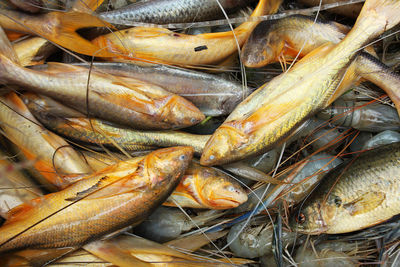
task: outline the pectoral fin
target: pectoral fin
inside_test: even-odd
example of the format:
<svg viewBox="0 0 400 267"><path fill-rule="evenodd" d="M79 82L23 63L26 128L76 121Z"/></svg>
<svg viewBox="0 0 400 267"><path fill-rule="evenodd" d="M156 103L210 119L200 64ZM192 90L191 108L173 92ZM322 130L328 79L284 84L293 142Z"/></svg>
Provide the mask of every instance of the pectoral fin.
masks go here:
<svg viewBox="0 0 400 267"><path fill-rule="evenodd" d="M379 206L380 206L383 201L384 201L386 197L385 193L381 192L376 192L372 191L374 192L368 192L364 194L355 200L351 202L344 204L343 207L353 216L369 212L369 211L373 210Z"/></svg>

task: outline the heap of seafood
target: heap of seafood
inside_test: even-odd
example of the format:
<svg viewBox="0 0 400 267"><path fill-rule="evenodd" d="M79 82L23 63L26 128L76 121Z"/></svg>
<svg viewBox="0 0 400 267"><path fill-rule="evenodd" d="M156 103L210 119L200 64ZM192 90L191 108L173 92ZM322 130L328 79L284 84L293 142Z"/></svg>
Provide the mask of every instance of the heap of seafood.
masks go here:
<svg viewBox="0 0 400 267"><path fill-rule="evenodd" d="M357 266L363 264L400 266L400 15L400 0L333 1L277 0L149 0L145 1L119 0L100 1L96 0L1 0L0 5L0 155L0 266L72 266L92 264L96 266L227 266Z"/></svg>

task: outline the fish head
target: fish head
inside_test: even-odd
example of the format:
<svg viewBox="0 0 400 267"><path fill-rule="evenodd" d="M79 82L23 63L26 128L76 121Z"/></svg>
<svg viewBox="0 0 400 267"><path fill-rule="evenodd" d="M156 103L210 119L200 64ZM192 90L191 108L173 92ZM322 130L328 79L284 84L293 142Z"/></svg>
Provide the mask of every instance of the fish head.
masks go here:
<svg viewBox="0 0 400 267"><path fill-rule="evenodd" d="M192 159L194 151L193 147L187 146L181 146L177 147L172 147L161 149L156 150L152 152L146 157L145 164L146 169L151 183L154 187L158 186L162 186L166 183L169 183L171 178L176 177L182 177L185 171Z"/></svg>
<svg viewBox="0 0 400 267"><path fill-rule="evenodd" d="M290 219L290 227L295 231L302 233L309 234L313 234L313 235L322 233L326 232L327 228L325 219L323 215L322 200L318 201L312 201L307 203L303 206L298 209L299 210L294 211Z"/></svg>
<svg viewBox="0 0 400 267"><path fill-rule="evenodd" d="M241 159L241 157L239 149L242 145L247 143L248 141L247 135L243 133L239 130L233 127L223 124L217 129L207 142L203 150L200 161L201 164L207 166L218 165L237 160Z"/></svg>
<svg viewBox="0 0 400 267"><path fill-rule="evenodd" d="M204 114L193 104L189 101L177 95L173 95L165 99L166 101L165 105L159 110L162 115L163 121L172 124L173 128L182 128L191 126L196 124L200 122L205 119Z"/></svg>
<svg viewBox="0 0 400 267"><path fill-rule="evenodd" d="M247 194L239 184L223 173L217 171L210 168L203 168L200 174L204 181L202 186L201 191L202 198L207 200L207 204L214 209L227 209L234 208L247 201Z"/></svg>
<svg viewBox="0 0 400 267"><path fill-rule="evenodd" d="M271 21L263 21L256 27L246 42L244 46L241 54L241 58L243 63L246 67L255 68L262 67L276 61L284 47L284 41L280 37L275 31L269 31Z"/></svg>

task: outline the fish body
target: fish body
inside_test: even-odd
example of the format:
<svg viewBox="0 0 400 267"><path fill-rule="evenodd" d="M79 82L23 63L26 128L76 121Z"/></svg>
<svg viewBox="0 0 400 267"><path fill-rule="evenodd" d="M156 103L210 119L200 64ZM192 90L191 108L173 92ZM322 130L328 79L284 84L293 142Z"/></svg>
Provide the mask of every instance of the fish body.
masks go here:
<svg viewBox="0 0 400 267"><path fill-rule="evenodd" d="M87 165L77 152L63 139L55 134L45 129L33 116L20 98L14 93L10 93L0 98L0 116L1 126L7 136L20 150L25 157L32 162L35 169L44 177L47 182L58 188L62 188L73 182L76 178L91 172L91 168Z"/></svg>
<svg viewBox="0 0 400 267"><path fill-rule="evenodd" d="M124 30L101 36L93 40L92 43L99 47L106 48L108 51L117 55L113 60L134 60L136 59L169 64L182 65L200 65L217 63L225 59L237 51L238 46L242 46L245 41L258 22L249 21L242 24L232 31L216 33L211 33L195 35L189 35L178 33L162 28L135 27L130 29ZM272 12L276 12L282 0L266 1L268 0L261 0L251 16L258 16L267 14Z"/></svg>
<svg viewBox="0 0 400 267"><path fill-rule="evenodd" d="M252 93L248 98L238 105L226 120L216 131L207 143L200 161L203 165L216 165L239 160L252 155L261 154L289 136L295 128L299 126L309 117L327 106L344 92L340 90L347 87L340 84L341 80L360 48L387 29L396 25L400 19L392 19L390 11L400 10L400 2L396 1L375 2L367 0L362 13L353 28L340 43L323 45L310 53L296 64L288 71L278 76Z"/></svg>
<svg viewBox="0 0 400 267"><path fill-rule="evenodd" d="M153 149L157 147L166 147L179 145L192 146L197 154L200 155L206 142L210 136L208 135L198 135L177 131L144 131L136 130L121 126L112 124L108 122L96 119L88 119L82 114L77 117L74 116L70 117L59 114L63 105L51 99L42 97L31 93L27 93L22 96L28 107L36 118L48 128L57 133L70 139L94 145L104 145L116 149L115 144L128 151L137 151ZM58 109L53 112L54 109Z"/></svg>
<svg viewBox="0 0 400 267"><path fill-rule="evenodd" d="M13 62L4 55L0 55L1 79L13 84L17 84L38 93L44 94L75 108L83 113L108 120L140 129L167 129L185 127L195 124L204 119L204 115L189 101L181 97L168 92L157 86L152 85L133 79L113 76L89 71L85 68L59 63L48 64L46 70L38 71L24 68Z"/></svg>
<svg viewBox="0 0 400 267"><path fill-rule="evenodd" d="M197 71L159 64L149 64L143 65L113 62L106 63L94 63L93 66L106 72L118 76L129 77L157 85L172 93L179 95L189 100L207 116L216 116L227 115L246 97L250 94L251 89L242 85L219 76Z"/></svg>
<svg viewBox="0 0 400 267"><path fill-rule="evenodd" d="M400 143L393 143L368 151L362 153L354 160L342 165L326 175L323 179L321 184L315 189L310 197L302 204L301 209L293 214L292 218L292 226L301 232L312 234L326 233L331 234L350 232L360 230L387 220L393 216L400 213L400 205L399 201L400 187L399 177Z"/></svg>
<svg viewBox="0 0 400 267"><path fill-rule="evenodd" d="M33 37L28 39L22 40L12 45L17 55L22 66L27 66L39 64L43 64L43 63L46 58L57 50L57 47L52 44L48 40L38 37Z"/></svg>
<svg viewBox="0 0 400 267"><path fill-rule="evenodd" d="M222 172L209 167L205 167L193 162L186 172L181 182L164 204L168 206L177 206L177 204L182 207L217 209L227 209L234 208L247 201L247 194L237 182Z"/></svg>
<svg viewBox="0 0 400 267"><path fill-rule="evenodd" d="M217 1L209 0L155 0L151 1L144 1L131 4L116 10L100 13L99 17L107 22L120 25L135 26L133 22L143 22L159 24L192 22L209 20L224 16L222 11ZM219 2L226 12L231 12L236 9L246 5L248 3L253 1L251 0L238 0L234 1L230 0L223 0Z"/></svg>
<svg viewBox="0 0 400 267"><path fill-rule="evenodd" d="M176 186L192 158L193 151L192 147L174 147L155 151L145 156L118 163L78 181L64 190L35 199L11 210L7 221L0 229L0 251L4 252L10 250L26 248L51 248L73 246L80 246L90 241L143 220L158 206L164 201Z"/></svg>

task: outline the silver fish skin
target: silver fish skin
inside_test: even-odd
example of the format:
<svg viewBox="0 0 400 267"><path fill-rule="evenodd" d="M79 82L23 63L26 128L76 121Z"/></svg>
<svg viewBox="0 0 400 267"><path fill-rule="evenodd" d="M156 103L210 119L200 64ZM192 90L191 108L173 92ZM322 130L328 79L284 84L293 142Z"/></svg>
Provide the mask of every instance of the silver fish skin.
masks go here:
<svg viewBox="0 0 400 267"><path fill-rule="evenodd" d="M119 25L134 26L134 22L143 22L159 24L192 22L197 21L203 21L213 19L220 17L224 17L223 13L217 1L213 0L154 0L142 2L134 3L123 8L112 11L100 13L99 17L107 22L114 23ZM219 0L220 3L225 10L229 13L253 1L254 0Z"/></svg>
<svg viewBox="0 0 400 267"><path fill-rule="evenodd" d="M253 88L245 87L238 83L219 76L192 70L157 64L146 64L140 65L125 63L92 63L95 68L105 71L110 74L119 76L132 78L151 83L161 87L170 92L181 96L189 100L207 116L220 116L230 114L233 109L252 92ZM87 67L87 64L80 63L76 63L77 66Z"/></svg>

